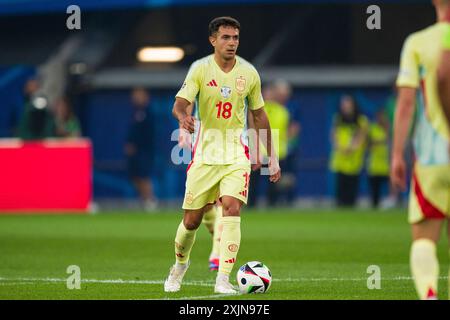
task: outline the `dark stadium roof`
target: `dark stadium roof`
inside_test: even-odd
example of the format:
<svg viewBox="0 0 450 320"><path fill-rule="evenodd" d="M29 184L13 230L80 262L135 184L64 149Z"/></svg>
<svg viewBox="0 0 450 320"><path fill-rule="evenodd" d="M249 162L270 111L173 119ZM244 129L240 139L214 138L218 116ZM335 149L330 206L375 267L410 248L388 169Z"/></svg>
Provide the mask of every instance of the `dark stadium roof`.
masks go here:
<svg viewBox="0 0 450 320"><path fill-rule="evenodd" d="M242 26L240 47L238 53L251 62L261 61L266 65L279 66L302 65L340 65L397 64L401 46L407 34L431 24L435 20L433 8L427 0L427 4L411 4L407 5L389 4L383 5L382 30L367 30L366 25L366 4L326 4L319 5L286 3L282 4L246 5L232 6L222 4L184 7L176 6L155 8L82 12L82 29L71 31L66 28L67 12L24 16L5 16L0 19L0 37L4 49L0 51L0 65L17 64L39 64L45 61L61 44L65 39L75 35L81 36L89 44L84 47L92 48L100 43L97 39L102 36L108 38L108 46L104 48L98 67L104 68L119 67L150 67L137 63L136 52L141 46L152 45L175 45L183 47L188 55L175 66L188 67L193 60L212 52L207 36L207 25L213 17L221 15L231 15L240 20Z"/></svg>

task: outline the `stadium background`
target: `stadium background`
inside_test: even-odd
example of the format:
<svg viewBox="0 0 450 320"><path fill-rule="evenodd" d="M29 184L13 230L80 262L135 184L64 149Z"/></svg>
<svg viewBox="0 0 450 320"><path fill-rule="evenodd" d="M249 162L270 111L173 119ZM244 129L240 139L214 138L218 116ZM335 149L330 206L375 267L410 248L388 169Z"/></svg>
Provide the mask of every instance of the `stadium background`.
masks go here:
<svg viewBox="0 0 450 320"><path fill-rule="evenodd" d="M288 106L294 119L301 123L300 147L295 151L298 156L296 198L326 199L333 197L333 177L328 168L330 149L330 132L332 117L337 108L340 95L344 93L354 94L364 113L372 117L377 109L383 107L391 94L402 44L406 35L433 22L434 12L428 1L385 1L379 3L382 14L382 30L370 30L366 28L368 2L352 1L131 1L111 0L98 2L78 1L81 11L81 30L68 30L65 26L68 15L65 11L71 1L0 1L0 35L3 49L0 53L0 99L2 103L0 117L0 137L11 136L10 130L22 112L22 88L26 79L44 65L52 62L65 50L64 69L55 71L66 77L68 94L74 103L75 111L81 122L83 135L92 140L94 157L93 176L94 199L133 199L137 196L127 178L125 156L123 150L131 112L129 92L133 86L145 86L152 94L152 116L159 137L155 140L153 173L156 195L165 203L178 203L184 192L184 166L174 166L170 160L170 152L175 143L170 141L170 134L177 125L171 115L173 98L189 66L194 60L212 52L207 39L207 24L213 16L232 15L242 22L242 30L239 54L256 65L264 82L283 77L293 85L294 92ZM139 63L136 58L137 49L146 45L175 45L185 49L187 55L180 62L169 65ZM367 194L367 180L362 178L360 186L362 196ZM81 63L84 69L79 73L75 67Z"/></svg>
<svg viewBox="0 0 450 320"><path fill-rule="evenodd" d="M0 299L237 299L241 300L352 299L418 299L409 269L410 231L404 207L390 210L345 209L328 206L334 192L334 179L329 167L331 121L343 93L353 93L365 114L371 118L391 97L402 44L407 35L435 22L434 12L429 0L418 1L378 1L382 17L381 30L367 30L366 25L368 1L291 1L113 0L94 1L0 0L0 139L0 152L14 151L8 141L23 112L23 85L29 77L43 72L48 75L47 94L68 94L81 122L83 136L92 141L93 152L92 181L94 201L100 205L100 214L68 215L66 210L16 211L0 210ZM266 295L230 297L213 295L215 273L208 271L208 258L211 248L211 236L202 226L198 233L189 272L179 293L165 294L162 286L173 259L173 236L180 217L186 166L174 166L170 160L170 151L175 144L169 136L177 124L171 115L173 100L191 62L212 52L207 40L207 25L211 18L229 14L240 20L242 27L239 54L256 65L264 83L280 77L293 84L294 92L288 106L292 115L302 126L296 164L298 205L311 207L242 209L242 240L236 267L248 261L259 260L269 266L274 277L272 286ZM137 196L127 176L124 143L131 117L130 88L142 85L151 91L153 123L158 133L154 148L153 176L157 195L164 206L148 215L141 207L128 205L136 202ZM18 205L38 190L50 194L52 206L58 207L58 198L74 191L56 185L46 191L45 176L30 189L27 175L52 170L43 158L38 166L34 157L19 165L0 156L0 205L9 195L13 185L19 197L12 205ZM187 55L179 63L158 65L139 63L136 58L137 49L149 45L175 45L183 48ZM448 297L448 242L441 240L437 249L441 268L439 282L440 298ZM81 9L81 30L66 29L67 7L77 3ZM68 265L81 267L81 290L70 290ZM369 289L371 265L381 269L381 289ZM70 167L73 162L60 165L76 179L79 172ZM360 186L362 198L367 195L367 182L363 173ZM164 308L166 313L177 312L178 308ZM24 180L16 181L13 176L19 173ZM49 192L58 190L58 197ZM64 185L71 188L70 179Z"/></svg>

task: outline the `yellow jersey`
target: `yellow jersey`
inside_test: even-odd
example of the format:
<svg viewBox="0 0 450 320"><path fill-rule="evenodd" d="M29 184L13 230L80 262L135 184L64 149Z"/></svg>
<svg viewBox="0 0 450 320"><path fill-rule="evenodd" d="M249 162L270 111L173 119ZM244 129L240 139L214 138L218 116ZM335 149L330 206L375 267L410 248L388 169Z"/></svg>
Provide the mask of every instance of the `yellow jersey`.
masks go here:
<svg viewBox="0 0 450 320"><path fill-rule="evenodd" d="M369 153L368 164L367 171L370 176L389 176L389 152L388 133L386 129L377 123L370 124L369 135L369 139L371 142Z"/></svg>
<svg viewBox="0 0 450 320"><path fill-rule="evenodd" d="M447 50L450 50L450 23L447 23L445 27L444 35L443 40L443 48Z"/></svg>
<svg viewBox="0 0 450 320"><path fill-rule="evenodd" d="M339 117L335 117L334 121L336 145L332 151L330 167L332 171L339 173L350 175L359 175L364 165L364 157L367 144L365 139L358 148L349 152L344 151L349 147L350 147L359 129L368 132L369 122L366 116L360 114L356 123L346 123L339 121Z"/></svg>
<svg viewBox="0 0 450 320"><path fill-rule="evenodd" d="M423 165L433 165L446 164L450 163L448 148L450 139L449 134L448 127L439 98L437 88L437 69L440 59L442 47L442 41L446 25L445 23L437 23L421 31L411 34L405 41L401 55L401 61L399 73L397 80L397 87L405 87L416 88L418 93L418 104L417 116L413 138L413 143L417 161Z"/></svg>
<svg viewBox="0 0 450 320"><path fill-rule="evenodd" d="M249 62L238 56L232 70L226 73L218 66L212 54L193 63L183 84L176 96L195 104L195 128L192 138L192 161L209 165L220 164L232 164L240 162L249 162L249 155L247 131L247 109L255 110L264 107L264 102L261 92L261 82L258 72Z"/></svg>

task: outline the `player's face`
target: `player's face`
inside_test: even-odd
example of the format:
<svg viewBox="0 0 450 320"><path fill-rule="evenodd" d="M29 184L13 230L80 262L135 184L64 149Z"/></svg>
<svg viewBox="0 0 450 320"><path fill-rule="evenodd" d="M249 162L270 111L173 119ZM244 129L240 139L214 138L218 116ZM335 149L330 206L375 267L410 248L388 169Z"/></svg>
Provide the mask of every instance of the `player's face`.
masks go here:
<svg viewBox="0 0 450 320"><path fill-rule="evenodd" d="M220 26L218 31L214 36L210 37L210 41L214 48L215 48L215 52L219 54L224 60L231 60L235 58L236 53L239 43L239 29L229 26Z"/></svg>

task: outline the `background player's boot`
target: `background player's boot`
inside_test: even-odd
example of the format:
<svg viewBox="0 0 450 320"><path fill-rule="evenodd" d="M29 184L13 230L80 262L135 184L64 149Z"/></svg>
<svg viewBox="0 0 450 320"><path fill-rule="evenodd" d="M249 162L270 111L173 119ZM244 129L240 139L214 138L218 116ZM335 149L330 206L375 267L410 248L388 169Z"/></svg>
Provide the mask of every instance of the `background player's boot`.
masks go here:
<svg viewBox="0 0 450 320"><path fill-rule="evenodd" d="M427 295L426 300L438 300L437 294L434 292L432 288L431 287L428 291Z"/></svg>
<svg viewBox="0 0 450 320"><path fill-rule="evenodd" d="M210 258L209 261L209 270L212 271L217 271L219 267L219 259L217 258Z"/></svg>
<svg viewBox="0 0 450 320"><path fill-rule="evenodd" d="M181 286L182 280L189 266L190 262L186 263L188 264L179 264L177 263L171 267L169 275L164 284L164 291L167 292L177 292L180 290Z"/></svg>
<svg viewBox="0 0 450 320"><path fill-rule="evenodd" d="M237 294L237 290L235 289L233 285L230 284L228 275L220 274L220 272L217 276L216 281L214 292L216 293L227 294Z"/></svg>

